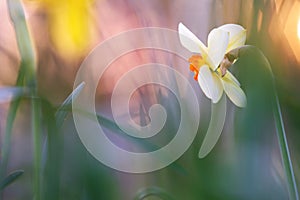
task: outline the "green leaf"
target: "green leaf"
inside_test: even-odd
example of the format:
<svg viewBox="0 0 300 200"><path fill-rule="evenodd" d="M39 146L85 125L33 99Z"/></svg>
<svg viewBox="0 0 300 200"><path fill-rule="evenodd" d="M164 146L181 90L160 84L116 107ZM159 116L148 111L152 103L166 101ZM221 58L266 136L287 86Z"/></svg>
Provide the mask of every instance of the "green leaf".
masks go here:
<svg viewBox="0 0 300 200"><path fill-rule="evenodd" d="M16 180L17 179L24 173L24 170L19 170L15 171L10 174L0 182L0 191L1 191Z"/></svg>
<svg viewBox="0 0 300 200"><path fill-rule="evenodd" d="M96 114L97 119L101 126L111 131L111 133L116 134L123 137L128 140L135 143L136 144L142 145L144 147L149 151L153 151L157 149L159 147L158 146L148 141L143 140L136 138L135 138L124 133L115 122L110 119L103 116L99 114ZM187 173L187 172L181 165L176 162L173 163L169 166L178 173L184 175L188 174ZM75 110L75 112L79 112L86 117L90 119L94 119L92 114L88 112L81 110Z"/></svg>
<svg viewBox="0 0 300 200"><path fill-rule="evenodd" d="M85 82L83 82L79 84L73 91L65 100L62 104L57 110L56 114L55 114L57 126L58 128L62 126L63 122L67 115L70 110L69 107L70 109L72 105L72 101L77 98L77 97L82 90L85 84Z"/></svg>

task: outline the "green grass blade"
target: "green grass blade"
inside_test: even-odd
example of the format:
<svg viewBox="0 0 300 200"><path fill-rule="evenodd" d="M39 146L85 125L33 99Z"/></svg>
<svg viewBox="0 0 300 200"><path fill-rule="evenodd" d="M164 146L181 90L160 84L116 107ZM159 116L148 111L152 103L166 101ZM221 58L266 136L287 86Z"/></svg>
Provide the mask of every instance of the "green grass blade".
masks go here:
<svg viewBox="0 0 300 200"><path fill-rule="evenodd" d="M273 103L273 111L275 122L278 140L280 148L280 150L282 158L283 165L285 172L287 180L288 185L288 189L289 195L291 200L299 200L299 195L297 190L297 186L296 182L290 154L289 149L288 142L286 136L283 119L282 118L282 114L278 97L278 96L276 91L274 87L274 97L275 99Z"/></svg>
<svg viewBox="0 0 300 200"><path fill-rule="evenodd" d="M289 194L290 200L299 200L299 195L295 178L293 167L287 140L286 133L284 126L284 123L282 117L282 112L281 112L279 100L276 88L276 81L269 62L263 53L256 46L246 45L238 49L233 50L235 54L239 56L237 57L242 57L247 54L252 55L260 60L261 62L269 72L271 78L273 90L272 93L272 100L273 114L274 116L277 135L283 166L287 182L287 186Z"/></svg>
<svg viewBox="0 0 300 200"><path fill-rule="evenodd" d="M42 125L41 118L42 120L41 111L41 103L39 98L34 98L31 100L31 104L32 128L32 132L33 142L34 148L33 146L34 156L34 193L35 199L41 199L41 169L42 167L41 158L42 146L41 148L42 142ZM32 96L36 96L36 91L32 91Z"/></svg>
<svg viewBox="0 0 300 200"><path fill-rule="evenodd" d="M40 192L41 187L40 182L41 178L40 174L41 168L41 162L40 164L41 156L41 116L41 107L40 100L35 98L37 98L36 81L35 71L36 67L34 50L28 29L22 4L20 0L7 0L7 3L10 17L15 31L18 48L19 52L20 52L21 62L17 85L26 85L31 88L31 92L32 98L31 104L32 114L31 112L32 120L32 130L34 150L34 194L36 199L41 199ZM16 103L12 104L12 111L11 120L8 122L11 127L14 120L19 103L17 100ZM10 139L11 132L11 128L10 126L7 133L8 139Z"/></svg>
<svg viewBox="0 0 300 200"><path fill-rule="evenodd" d="M99 114L96 115L98 121L103 128L106 128L112 132L110 133L116 134L123 137L129 141L140 145L148 151L153 151L159 148L158 147L158 146L147 141L132 137L123 132L115 122ZM169 166L178 173L184 175L188 174L187 173L187 171L180 165L176 162L173 163ZM90 119L94 119L92 114L85 111L79 110L73 110L73 112L78 112L86 117Z"/></svg>
<svg viewBox="0 0 300 200"><path fill-rule="evenodd" d="M2 145L1 152L2 158L0 168L0 178L4 178L6 171L10 153L10 148L12 131L15 118L16 118L17 112L19 106L21 101L21 97L16 97L16 99L10 103L10 104L7 117L5 133L4 140ZM16 85L18 86L23 86L24 76L23 70L22 63L21 64L21 68L18 75ZM0 194L0 199L2 199L2 194Z"/></svg>
<svg viewBox="0 0 300 200"><path fill-rule="evenodd" d="M19 170L15 171L11 173L0 182L0 191L1 191L9 185L18 179L24 172L24 170Z"/></svg>
<svg viewBox="0 0 300 200"><path fill-rule="evenodd" d="M25 77L27 81L32 82L30 81L35 81L35 56L28 29L23 8L21 3L20 0L7 0L8 7L10 18L12 22L15 31L17 42L17 43L21 58L21 69L26 74Z"/></svg>
<svg viewBox="0 0 300 200"><path fill-rule="evenodd" d="M62 104L57 110L55 116L58 129L60 127L61 127L67 115L71 109L72 105L72 103L73 99L77 99L76 98L82 90L86 84L83 82L77 86L73 91L65 100Z"/></svg>

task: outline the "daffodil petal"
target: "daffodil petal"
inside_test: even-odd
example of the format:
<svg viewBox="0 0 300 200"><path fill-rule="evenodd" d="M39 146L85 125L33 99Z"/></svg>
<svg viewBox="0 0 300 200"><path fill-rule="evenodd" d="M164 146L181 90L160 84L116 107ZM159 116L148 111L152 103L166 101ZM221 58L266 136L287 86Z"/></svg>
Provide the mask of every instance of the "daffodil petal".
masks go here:
<svg viewBox="0 0 300 200"><path fill-rule="evenodd" d="M222 79L222 82L224 89L225 92L229 98L236 106L241 107L246 107L247 101L246 96L242 89L235 83L230 80L226 79Z"/></svg>
<svg viewBox="0 0 300 200"><path fill-rule="evenodd" d="M234 82L235 83L239 86L240 86L240 83L239 82L231 72L227 70L225 76L224 75L223 80L225 78L229 79L229 80Z"/></svg>
<svg viewBox="0 0 300 200"><path fill-rule="evenodd" d="M223 87L221 82L218 76L214 74L208 66L209 65L204 65L200 67L200 69L198 77L198 82L202 90L207 97L211 99L213 103L217 103L220 99L222 95L223 91Z"/></svg>
<svg viewBox="0 0 300 200"><path fill-rule="evenodd" d="M205 45L185 26L181 23L179 23L178 28L179 36L181 44L187 49L192 52L199 53L203 56L207 55L207 49Z"/></svg>
<svg viewBox="0 0 300 200"><path fill-rule="evenodd" d="M220 29L224 31L229 32L229 41L228 46L226 50L226 53L232 50L233 49L237 48L244 45L246 40L246 31L242 26L235 24L226 24L221 26L217 29Z"/></svg>
<svg viewBox="0 0 300 200"><path fill-rule="evenodd" d="M208 38L208 56L210 60L212 69L214 70L218 67L220 63L223 59L228 45L229 39L229 33L220 29L215 28L209 33Z"/></svg>
<svg viewBox="0 0 300 200"><path fill-rule="evenodd" d="M199 158L204 158L213 148L217 142L222 132L224 125L226 117L226 97L224 94L217 104L212 104L211 118L208 129L198 154Z"/></svg>

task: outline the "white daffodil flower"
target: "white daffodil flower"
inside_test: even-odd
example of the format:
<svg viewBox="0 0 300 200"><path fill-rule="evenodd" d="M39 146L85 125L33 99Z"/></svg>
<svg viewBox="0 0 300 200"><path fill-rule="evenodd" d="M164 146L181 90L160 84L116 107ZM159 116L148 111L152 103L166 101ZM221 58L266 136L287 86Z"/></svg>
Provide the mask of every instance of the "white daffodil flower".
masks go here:
<svg viewBox="0 0 300 200"><path fill-rule="evenodd" d="M242 46L245 44L246 36L246 31L242 26L234 24L226 24L212 30L208 36L207 47L186 27L181 23L179 23L178 29L180 41L183 46L190 51L196 54L189 59L191 71L195 72L195 78L198 82L205 95L212 100L213 103L217 103L221 98L224 91L232 102L239 107L245 107L247 102L245 92L240 88L240 84L237 80L227 69L232 64L225 55L230 51L234 49Z"/></svg>

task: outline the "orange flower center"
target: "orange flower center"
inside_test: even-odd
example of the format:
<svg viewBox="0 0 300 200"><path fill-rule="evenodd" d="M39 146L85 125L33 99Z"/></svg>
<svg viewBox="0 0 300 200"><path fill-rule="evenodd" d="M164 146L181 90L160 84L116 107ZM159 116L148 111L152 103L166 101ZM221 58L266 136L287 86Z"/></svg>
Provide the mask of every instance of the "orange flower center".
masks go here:
<svg viewBox="0 0 300 200"><path fill-rule="evenodd" d="M195 73L194 78L197 82L198 81L198 77L199 71L201 66L205 64L205 62L202 57L201 55L193 55L189 58L188 62L190 63L190 70Z"/></svg>

